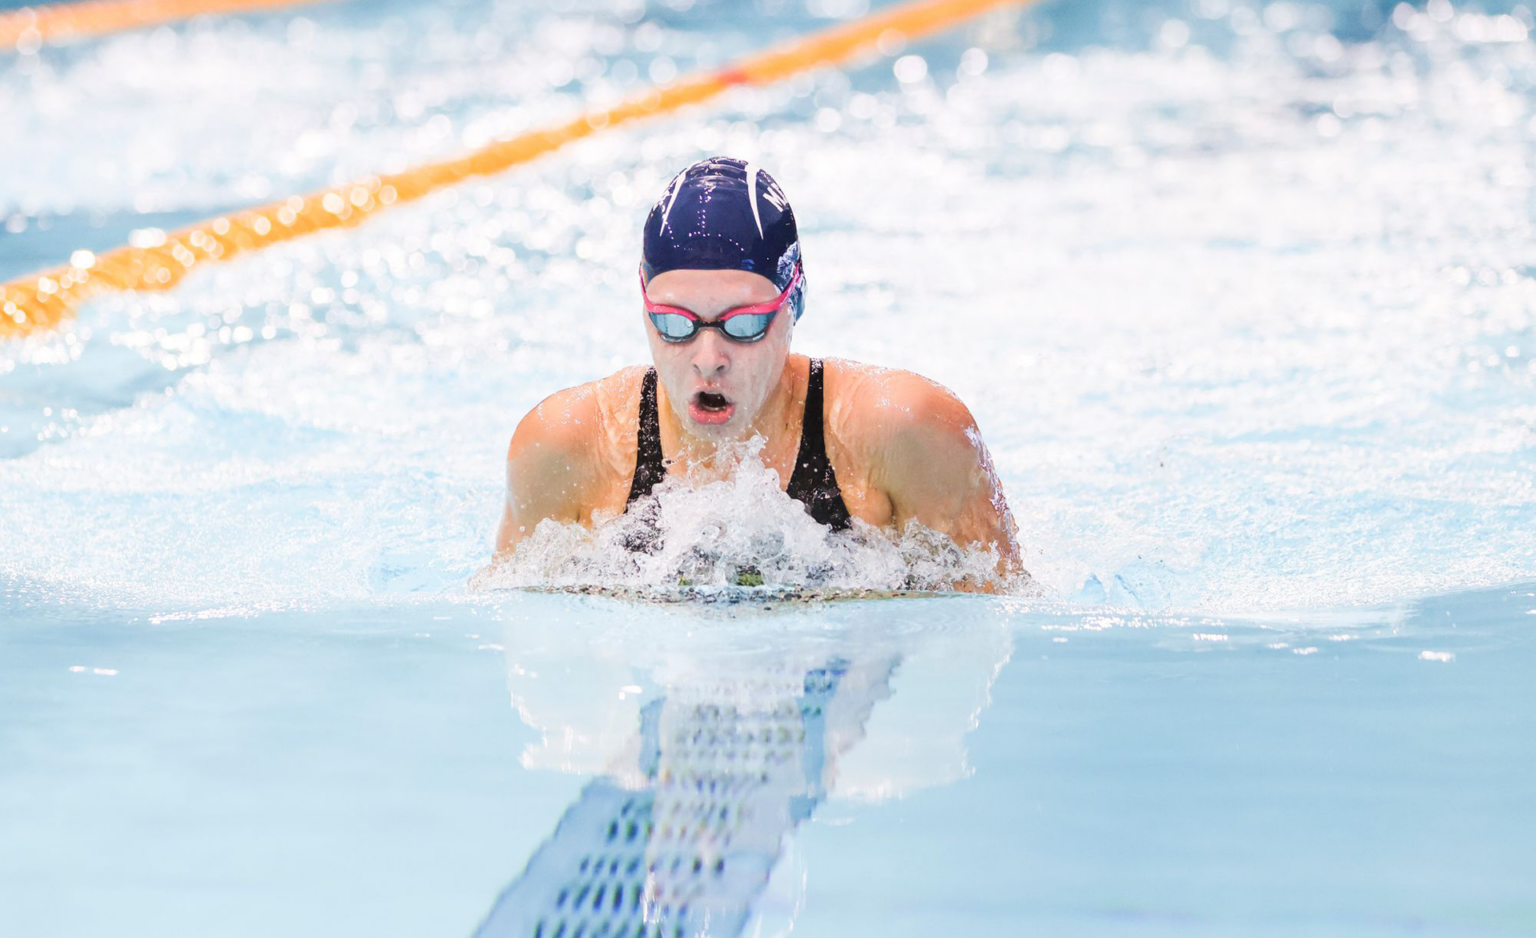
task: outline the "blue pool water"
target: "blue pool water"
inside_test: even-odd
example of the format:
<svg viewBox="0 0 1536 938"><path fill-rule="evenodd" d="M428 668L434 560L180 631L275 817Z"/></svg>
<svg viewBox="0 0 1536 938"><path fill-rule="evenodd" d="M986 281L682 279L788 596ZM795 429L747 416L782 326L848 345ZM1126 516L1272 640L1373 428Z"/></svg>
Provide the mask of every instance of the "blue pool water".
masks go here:
<svg viewBox="0 0 1536 938"><path fill-rule="evenodd" d="M351 231L319 235L195 274L169 295L101 298L60 333L0 345L0 935L500 935L643 919L712 934L1536 935L1536 536L1535 48L1530 5L1079 0L994 16L847 71L826 72L604 135L500 177L465 183ZM466 587L490 553L509 429L540 397L646 355L631 293L640 217L676 167L714 151L756 157L782 181L802 222L810 294L796 349L919 370L954 389L975 412L1021 527L1037 589L1022 596L786 602L664 602ZM470 148L865 10L864 2L354 2L215 18L0 56L0 122L21 143L0 149L0 276L14 276L241 206ZM882 557L848 558L848 581L883 584ZM741 524L745 487L709 507ZM754 515L747 534L782 535L773 517Z"/></svg>

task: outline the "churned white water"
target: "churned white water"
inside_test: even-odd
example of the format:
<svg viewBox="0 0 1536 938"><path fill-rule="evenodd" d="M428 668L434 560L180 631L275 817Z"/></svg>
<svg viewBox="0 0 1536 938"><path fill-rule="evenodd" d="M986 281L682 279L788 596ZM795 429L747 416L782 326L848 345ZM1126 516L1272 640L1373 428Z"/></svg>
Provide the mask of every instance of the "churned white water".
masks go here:
<svg viewBox="0 0 1536 938"><path fill-rule="evenodd" d="M973 409L1020 527L1028 568L1043 595L1071 603L1222 612L1359 604L1531 578L1536 567L1536 260L1532 254L1533 47L1529 9L1390 8L1365 28L1356 5L1062 4L998 15L846 72L829 70L611 132L496 178L469 181L352 230L312 237L197 273L169 295L104 297L61 331L0 348L0 577L18 594L115 605L275 604L460 589L490 559L510 429L545 394L646 359L633 273L643 212L678 166L714 152L755 158L782 182L800 218L810 293L795 349L919 371L953 389ZM0 63L0 118L32 145L0 151L0 256L73 220L177 209L187 218L474 146L825 22L831 7L710 21L711 10L573 8L555 12L502 5L399 9L375 20L324 7L293 20L209 20L11 57ZM797 585L828 563L839 587L906 583L901 542L840 554L748 479L738 490L699 494L704 515L749 504L714 547L719 571L772 556L772 574ZM547 538L535 567L556 584L593 574L566 533Z"/></svg>
<svg viewBox="0 0 1536 938"><path fill-rule="evenodd" d="M726 456L734 463L725 477L700 485L671 477L620 517L602 520L592 528L544 520L507 558L487 568L473 580L476 588L597 586L626 591L752 586L834 593L838 591L949 590L963 584L1003 592L1030 592L1028 577L999 577L999 553L992 547L959 548L948 537L913 520L900 531L886 531L858 520L849 531L836 533L812 519L801 503L785 496L779 476L756 459L764 441L757 436Z"/></svg>

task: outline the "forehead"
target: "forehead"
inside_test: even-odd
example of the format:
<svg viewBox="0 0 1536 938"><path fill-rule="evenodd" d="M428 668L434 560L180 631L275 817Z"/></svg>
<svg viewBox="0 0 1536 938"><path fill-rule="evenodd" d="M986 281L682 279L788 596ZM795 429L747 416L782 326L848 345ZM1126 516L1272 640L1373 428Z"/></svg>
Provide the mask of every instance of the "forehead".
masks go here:
<svg viewBox="0 0 1536 938"><path fill-rule="evenodd" d="M679 269L664 272L653 277L646 285L646 293L653 302L684 307L699 312L708 312L773 301L781 292L773 282L758 274L739 270L707 270Z"/></svg>

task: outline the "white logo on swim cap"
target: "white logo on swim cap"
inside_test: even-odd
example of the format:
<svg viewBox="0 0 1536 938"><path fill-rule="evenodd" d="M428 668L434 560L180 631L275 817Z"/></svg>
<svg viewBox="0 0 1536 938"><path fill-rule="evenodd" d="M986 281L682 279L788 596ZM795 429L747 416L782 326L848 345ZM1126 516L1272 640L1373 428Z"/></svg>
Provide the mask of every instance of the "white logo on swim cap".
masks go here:
<svg viewBox="0 0 1536 938"><path fill-rule="evenodd" d="M757 165L749 161L746 166L749 189L749 201L760 239L764 237L764 233L757 202L757 176L760 171Z"/></svg>
<svg viewBox="0 0 1536 938"><path fill-rule="evenodd" d="M675 175L664 196L665 203L658 232L662 232L666 230L671 209L675 203L680 182L687 171L685 170Z"/></svg>
<svg viewBox="0 0 1536 938"><path fill-rule="evenodd" d="M770 185L765 188L764 193L764 198L782 212L788 210L788 201L781 188L776 181L771 181Z"/></svg>

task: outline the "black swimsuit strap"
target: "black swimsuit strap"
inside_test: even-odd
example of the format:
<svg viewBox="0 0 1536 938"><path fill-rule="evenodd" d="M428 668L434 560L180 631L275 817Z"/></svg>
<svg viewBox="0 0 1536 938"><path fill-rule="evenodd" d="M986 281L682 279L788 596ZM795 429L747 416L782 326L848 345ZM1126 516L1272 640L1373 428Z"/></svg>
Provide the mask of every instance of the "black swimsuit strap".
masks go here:
<svg viewBox="0 0 1536 938"><path fill-rule="evenodd" d="M657 405L657 375L654 368L649 368L643 378L637 424L637 452L635 472L628 498L629 503L649 495L654 487L664 479L666 474L661 445Z"/></svg>
<svg viewBox="0 0 1536 938"><path fill-rule="evenodd" d="M836 530L844 530L851 526L851 517L842 498L836 476L826 452L823 415L824 403L823 361L812 358L810 362L800 447L787 491L787 495L804 503L813 519Z"/></svg>
<svg viewBox="0 0 1536 938"><path fill-rule="evenodd" d="M839 486L825 449L823 362L812 358L810 362L800 445L786 494L802 502L813 519L836 530L846 530L851 524L851 517L842 498ZM631 504L647 495L667 476L661 446L657 402L657 376L654 368L649 368L643 378L637 423L637 451L634 475L627 502Z"/></svg>

